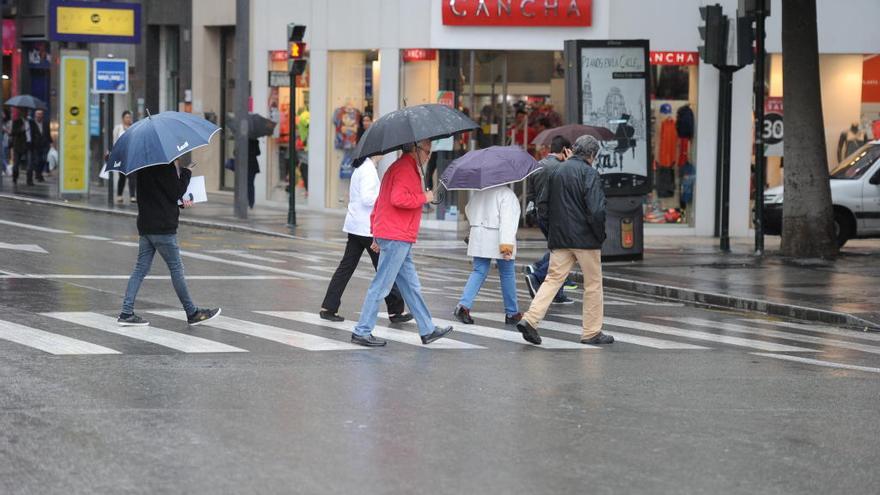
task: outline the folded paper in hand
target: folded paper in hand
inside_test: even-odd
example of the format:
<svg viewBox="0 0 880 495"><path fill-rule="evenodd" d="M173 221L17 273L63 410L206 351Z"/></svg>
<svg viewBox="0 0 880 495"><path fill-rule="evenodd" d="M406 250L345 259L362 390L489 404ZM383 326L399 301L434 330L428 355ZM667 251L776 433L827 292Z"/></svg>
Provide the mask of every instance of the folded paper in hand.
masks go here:
<svg viewBox="0 0 880 495"><path fill-rule="evenodd" d="M190 180L188 188L183 197L196 203L205 202L207 201L207 196L205 186L205 180L204 176L193 176ZM182 200L178 200L178 204L182 204Z"/></svg>

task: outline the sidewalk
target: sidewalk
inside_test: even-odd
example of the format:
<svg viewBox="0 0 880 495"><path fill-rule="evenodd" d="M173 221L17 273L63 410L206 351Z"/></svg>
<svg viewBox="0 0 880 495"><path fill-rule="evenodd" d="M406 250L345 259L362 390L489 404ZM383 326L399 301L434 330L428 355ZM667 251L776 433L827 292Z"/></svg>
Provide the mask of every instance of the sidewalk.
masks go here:
<svg viewBox="0 0 880 495"><path fill-rule="evenodd" d="M767 253L762 259L752 256L752 238L733 239L732 253L724 254L717 250L717 239L667 236L648 236L644 261L605 263L603 269L605 286L682 301L865 329L880 330L880 240L850 240L837 260L831 261L817 260L799 261L779 257L779 237L766 237ZM181 223L205 227L232 229L295 239L342 243L346 237L340 230L343 212L310 210L298 204L296 229L287 228L287 207L261 205L250 211L248 220L237 220L232 213L232 193L212 193L210 201L186 211L181 217ZM113 214L136 215L136 205L107 205L106 188L93 186L91 197L79 200L59 201L53 198L54 178L31 187L20 184L14 191L9 177L4 177L0 193L0 201L27 200ZM421 255L458 261L467 260L466 245L453 232L423 231L415 250ZM537 229L521 229L519 236L518 259L523 266L543 255L545 243Z"/></svg>

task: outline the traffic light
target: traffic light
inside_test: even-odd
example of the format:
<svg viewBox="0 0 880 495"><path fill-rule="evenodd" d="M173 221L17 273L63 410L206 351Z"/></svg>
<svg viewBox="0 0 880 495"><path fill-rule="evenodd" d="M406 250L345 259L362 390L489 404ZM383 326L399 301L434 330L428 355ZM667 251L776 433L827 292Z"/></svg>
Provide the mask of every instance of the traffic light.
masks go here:
<svg viewBox="0 0 880 495"><path fill-rule="evenodd" d="M722 7L718 4L699 7L699 11L704 24L698 28L701 39L705 43L697 48L701 58L705 63L718 66L726 64L727 21L722 12Z"/></svg>
<svg viewBox="0 0 880 495"><path fill-rule="evenodd" d="M306 48L306 44L303 42L290 42L288 55L290 59L299 59L305 57Z"/></svg>
<svg viewBox="0 0 880 495"><path fill-rule="evenodd" d="M296 76L303 74L305 70L307 63L305 59L306 45L303 41L307 26L293 23L287 24L287 33L289 46L288 55L288 68L291 75Z"/></svg>
<svg viewBox="0 0 880 495"><path fill-rule="evenodd" d="M736 50L736 61L735 65L740 67L752 64L754 61L754 43L755 39L754 18L741 12L739 12L736 21L736 36L735 40Z"/></svg>

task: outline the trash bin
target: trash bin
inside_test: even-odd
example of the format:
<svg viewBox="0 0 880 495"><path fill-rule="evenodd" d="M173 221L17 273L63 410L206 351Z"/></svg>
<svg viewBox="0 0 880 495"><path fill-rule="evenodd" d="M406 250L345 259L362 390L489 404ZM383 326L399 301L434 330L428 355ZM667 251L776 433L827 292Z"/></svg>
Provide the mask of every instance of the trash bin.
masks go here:
<svg viewBox="0 0 880 495"><path fill-rule="evenodd" d="M611 196L606 198L606 239L602 247L602 260L612 261L639 260L643 258L644 235L643 210L643 196Z"/></svg>

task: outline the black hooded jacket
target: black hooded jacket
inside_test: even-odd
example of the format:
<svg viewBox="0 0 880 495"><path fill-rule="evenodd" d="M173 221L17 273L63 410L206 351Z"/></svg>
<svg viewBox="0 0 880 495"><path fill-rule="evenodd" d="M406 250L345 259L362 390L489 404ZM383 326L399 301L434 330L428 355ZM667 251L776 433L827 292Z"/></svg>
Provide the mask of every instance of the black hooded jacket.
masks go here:
<svg viewBox="0 0 880 495"><path fill-rule="evenodd" d="M538 197L537 208L540 218L548 228L548 249L600 249L606 237L605 230L605 214L606 204L603 182L599 173L580 157L573 157L547 172L547 186L542 188Z"/></svg>
<svg viewBox="0 0 880 495"><path fill-rule="evenodd" d="M138 208L137 227L140 235L158 235L175 234L178 228L179 208L177 202L187 190L191 176L191 170L187 168L182 168L178 177L177 168L174 164L150 166L137 171L137 190Z"/></svg>

